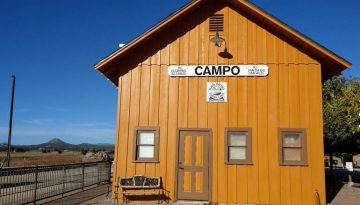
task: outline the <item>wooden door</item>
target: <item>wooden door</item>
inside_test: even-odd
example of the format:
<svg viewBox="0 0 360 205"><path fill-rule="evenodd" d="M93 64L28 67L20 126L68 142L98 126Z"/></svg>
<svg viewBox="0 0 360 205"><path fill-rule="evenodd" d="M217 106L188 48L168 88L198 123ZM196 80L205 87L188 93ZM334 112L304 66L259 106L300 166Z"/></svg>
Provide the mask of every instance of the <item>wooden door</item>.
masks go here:
<svg viewBox="0 0 360 205"><path fill-rule="evenodd" d="M187 131L180 131L179 147L178 160L178 183L177 187L178 193L178 199L183 200L209 200L209 188L210 190L209 181L210 180L209 173L210 168L209 163L209 155L210 157L209 149L210 135L209 131L196 131L198 130L191 131L185 130Z"/></svg>

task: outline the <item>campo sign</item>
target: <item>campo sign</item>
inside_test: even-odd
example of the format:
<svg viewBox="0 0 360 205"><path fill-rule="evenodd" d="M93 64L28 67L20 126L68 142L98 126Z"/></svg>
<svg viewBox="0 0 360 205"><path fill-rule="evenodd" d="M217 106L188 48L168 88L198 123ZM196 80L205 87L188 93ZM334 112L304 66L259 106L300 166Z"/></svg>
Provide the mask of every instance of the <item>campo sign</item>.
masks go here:
<svg viewBox="0 0 360 205"><path fill-rule="evenodd" d="M189 65L187 66L168 66L168 75L176 77L189 77L194 76L198 77L219 76L268 76L268 65Z"/></svg>

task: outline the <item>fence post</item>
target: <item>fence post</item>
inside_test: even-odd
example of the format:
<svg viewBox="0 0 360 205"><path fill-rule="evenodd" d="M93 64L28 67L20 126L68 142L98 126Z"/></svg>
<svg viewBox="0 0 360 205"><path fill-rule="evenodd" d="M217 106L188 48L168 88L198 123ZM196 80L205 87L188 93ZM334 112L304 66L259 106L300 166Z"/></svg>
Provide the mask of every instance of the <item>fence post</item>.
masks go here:
<svg viewBox="0 0 360 205"><path fill-rule="evenodd" d="M112 166L112 162L109 158L109 162L108 160L109 164L108 173L108 180L107 195L105 196L109 196L110 190L111 185L112 187L111 180L111 172Z"/></svg>
<svg viewBox="0 0 360 205"><path fill-rule="evenodd" d="M62 183L63 187L62 194L63 197L65 191L65 187L66 173L66 168L64 164L63 168L63 172Z"/></svg>
<svg viewBox="0 0 360 205"><path fill-rule="evenodd" d="M35 182L34 195L33 194L34 200L33 198L34 205L36 203L37 193L38 178L38 166L37 164L35 171L35 180L34 184Z"/></svg>
<svg viewBox="0 0 360 205"><path fill-rule="evenodd" d="M100 168L101 164L99 162L97 165L97 183L95 184L99 184L100 182L100 174L99 171L100 173Z"/></svg>
<svg viewBox="0 0 360 205"><path fill-rule="evenodd" d="M85 166L83 162L82 165L82 191L84 188L84 184L85 174L84 176L85 172Z"/></svg>
<svg viewBox="0 0 360 205"><path fill-rule="evenodd" d="M111 172L112 166L112 162L113 161L109 160L109 164L108 175L108 179L109 185L111 182Z"/></svg>
<svg viewBox="0 0 360 205"><path fill-rule="evenodd" d="M18 168L4 169L5 170L0 169L0 185L3 184L0 188L0 204L19 204L21 203L26 204L31 203L36 204L38 199L41 200L46 197L60 196L64 196L67 191L74 190L80 190L79 183L81 183L84 190L86 186L93 185L112 180L111 161L105 161L101 162L81 163L68 165L70 164L46 166L38 166ZM81 168L82 175L79 177L79 168ZM111 183L109 183L108 194L111 187ZM82 180L78 178L82 176ZM26 185L28 181L30 184Z"/></svg>

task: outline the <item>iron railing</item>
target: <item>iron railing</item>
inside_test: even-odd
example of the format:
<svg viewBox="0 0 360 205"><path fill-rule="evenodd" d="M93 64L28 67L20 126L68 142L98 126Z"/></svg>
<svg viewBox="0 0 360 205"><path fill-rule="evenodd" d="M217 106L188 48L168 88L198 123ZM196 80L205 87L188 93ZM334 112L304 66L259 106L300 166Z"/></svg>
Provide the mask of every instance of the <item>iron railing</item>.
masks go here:
<svg viewBox="0 0 360 205"><path fill-rule="evenodd" d="M0 169L0 204L3 205L34 203L37 201L76 190L103 182L110 182L111 176L111 163L102 161L103 162L96 162L47 166L12 168L6 168Z"/></svg>

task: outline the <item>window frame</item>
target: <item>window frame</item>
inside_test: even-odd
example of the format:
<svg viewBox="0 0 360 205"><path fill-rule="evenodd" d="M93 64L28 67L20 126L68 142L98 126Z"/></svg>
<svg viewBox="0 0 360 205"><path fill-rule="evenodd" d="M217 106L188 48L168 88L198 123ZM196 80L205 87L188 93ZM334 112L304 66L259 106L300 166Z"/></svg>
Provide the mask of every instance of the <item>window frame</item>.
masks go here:
<svg viewBox="0 0 360 205"><path fill-rule="evenodd" d="M229 164L229 165L233 164L240 165L253 165L252 158L252 129L250 128L225 128L224 141L224 150L225 164ZM245 133L246 138L246 146L234 146L237 147L246 147L246 159L242 160L230 160L229 157L229 147L231 147L229 143L230 141L230 134L232 133Z"/></svg>
<svg viewBox="0 0 360 205"><path fill-rule="evenodd" d="M158 163L159 161L159 127L136 127L134 128L133 145L133 162L138 163ZM138 144L138 137L141 135L137 135L142 132L154 133L154 145L145 145L147 144L142 145ZM138 147L141 146L154 146L154 157L150 158L139 158L138 155Z"/></svg>
<svg viewBox="0 0 360 205"><path fill-rule="evenodd" d="M279 162L280 166L306 166L308 165L307 146L307 133L305 128L279 128L278 132L278 144L279 158ZM300 138L300 147L285 147L283 144L284 135L289 133L294 134L299 134ZM283 152L284 148L287 148L300 149L301 153L300 158L301 156L301 161L293 160L284 160L284 157Z"/></svg>

